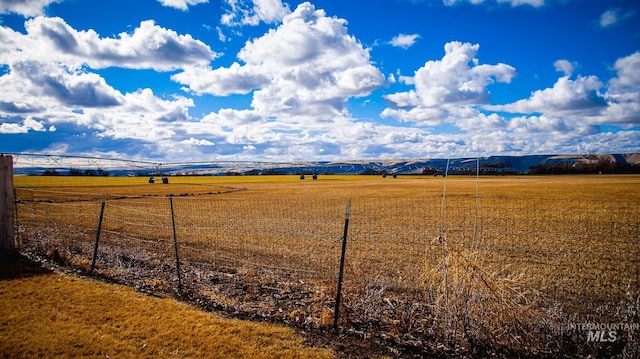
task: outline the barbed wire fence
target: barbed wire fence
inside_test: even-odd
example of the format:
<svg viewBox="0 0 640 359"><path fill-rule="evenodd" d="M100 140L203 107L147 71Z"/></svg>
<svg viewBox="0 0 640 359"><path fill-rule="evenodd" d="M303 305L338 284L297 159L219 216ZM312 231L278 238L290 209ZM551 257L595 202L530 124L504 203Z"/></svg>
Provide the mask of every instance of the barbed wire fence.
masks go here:
<svg viewBox="0 0 640 359"><path fill-rule="evenodd" d="M16 188L17 237L25 251L82 271L126 283L148 293L179 296L203 306L255 318L267 318L309 328L330 328L335 319L342 330L364 337L375 337L419 348L439 345L446 352L458 347L499 349L551 355L567 351L589 354L601 350L637 358L640 334L640 205L639 201L515 198L504 196L352 197L339 196L235 197L233 193L198 196L106 196L30 188ZM576 323L630 323L631 327L617 333L616 341L604 343L587 342L587 334L571 326ZM339 274L347 203L351 206L344 271ZM339 276L344 281L338 319L335 305Z"/></svg>

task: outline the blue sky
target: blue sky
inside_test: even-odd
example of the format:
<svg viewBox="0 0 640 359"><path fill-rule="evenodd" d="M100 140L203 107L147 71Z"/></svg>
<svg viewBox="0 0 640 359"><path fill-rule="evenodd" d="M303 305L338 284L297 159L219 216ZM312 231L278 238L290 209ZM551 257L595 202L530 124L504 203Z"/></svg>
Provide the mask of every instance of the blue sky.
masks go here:
<svg viewBox="0 0 640 359"><path fill-rule="evenodd" d="M0 0L0 151L74 155L173 162L232 160L270 161L435 158L568 153L573 154L640 152L640 5L634 0L591 1L571 0L326 0L286 2L279 0Z"/></svg>

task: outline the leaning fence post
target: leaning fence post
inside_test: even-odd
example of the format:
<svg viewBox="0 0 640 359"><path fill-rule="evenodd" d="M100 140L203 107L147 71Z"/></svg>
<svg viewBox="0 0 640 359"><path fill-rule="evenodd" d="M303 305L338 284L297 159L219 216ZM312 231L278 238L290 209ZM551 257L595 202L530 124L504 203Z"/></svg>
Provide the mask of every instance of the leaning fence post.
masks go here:
<svg viewBox="0 0 640 359"><path fill-rule="evenodd" d="M339 316L339 311L341 299L341 294L343 278L347 239L349 221L351 206L351 202L350 200L347 202L345 218L344 229L342 240L342 245L340 267L339 271L337 291L335 307L333 328L337 329L338 322Z"/></svg>
<svg viewBox="0 0 640 359"><path fill-rule="evenodd" d="M101 208L100 213L97 230L95 241L93 254L91 267L90 272L91 273L93 272L95 268L95 264L97 257L98 248L99 240L101 232L102 225L104 212L106 201L106 194L102 199L101 204Z"/></svg>
<svg viewBox="0 0 640 359"><path fill-rule="evenodd" d="M175 254L176 264L176 268L178 279L178 290L180 291L182 288L181 276L179 259L178 250L178 246L176 230L174 211L173 204L173 196L171 195L169 196L170 204L172 224L173 236Z"/></svg>

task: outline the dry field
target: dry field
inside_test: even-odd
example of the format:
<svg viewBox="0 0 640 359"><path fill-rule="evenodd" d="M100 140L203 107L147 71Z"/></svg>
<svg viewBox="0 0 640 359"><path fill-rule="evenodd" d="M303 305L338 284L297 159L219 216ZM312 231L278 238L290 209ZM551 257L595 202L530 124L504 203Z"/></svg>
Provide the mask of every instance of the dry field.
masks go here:
<svg viewBox="0 0 640 359"><path fill-rule="evenodd" d="M328 349L303 347L304 339L289 328L224 318L214 313L206 313L170 298L157 298L138 293L130 288L48 271L19 256L1 253L0 259L0 358L173 358L331 358L335 355Z"/></svg>
<svg viewBox="0 0 640 359"><path fill-rule="evenodd" d="M59 262L89 271L103 199L105 206L95 273L131 284L144 291L174 292L203 306L263 318L270 318L308 329L324 330L332 324L346 206L351 203L340 327L347 333L428 352L437 346L440 353L544 355L601 355L638 356L638 330L619 332L614 342L586 343L587 332L566 329L576 323L638 323L640 294L640 176L620 176L414 177L322 176L316 181L290 176L238 177L170 177L170 184L148 184L145 178L16 177L19 235L26 247Z"/></svg>

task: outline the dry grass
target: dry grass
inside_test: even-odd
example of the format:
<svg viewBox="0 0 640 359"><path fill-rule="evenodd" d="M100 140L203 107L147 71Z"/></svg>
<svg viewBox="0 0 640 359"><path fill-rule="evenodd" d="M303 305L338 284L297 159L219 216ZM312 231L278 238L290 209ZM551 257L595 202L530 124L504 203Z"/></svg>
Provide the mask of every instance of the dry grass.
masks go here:
<svg viewBox="0 0 640 359"><path fill-rule="evenodd" d="M561 352L567 348L557 329L571 322L617 322L638 320L637 302L639 281L638 224L639 176L580 176L480 177L422 177L320 176L320 181L300 180L294 176L171 178L171 184L105 186L92 189L90 193L122 192L126 188L134 195L177 193L178 186L234 188L228 191L175 202L176 223L186 262L214 264L214 270L229 270L231 281L200 272L198 280L210 281L200 294L239 311L253 311L321 327L327 325L335 289L331 284L336 274L345 200L354 199L348 248L342 325L353 326L364 335L379 332L411 345L432 337L454 347L461 342L473 348L509 348L527 353ZM139 198L106 205L110 218L104 229L127 236L106 236L101 243L117 249L124 241L139 253L153 253L159 258L139 257L160 267L171 267L171 235L167 225L167 198ZM34 208L36 223L55 219L56 225L44 237L79 235L70 244L85 243L90 248L100 201L82 203L55 204L55 211ZM272 270L312 270L318 281L286 279L272 277ZM282 298L301 290L311 294L289 307L268 297L275 287ZM51 188L33 186L34 196L56 190L58 178L52 178ZM61 256L80 268L88 263L75 260L72 251ZM153 286L171 288L174 279L165 276ZM129 258L118 257L127 271L133 268ZM72 180L63 179L63 193L73 185ZM223 291L223 283L243 290ZM631 203L633 208L618 208L618 203ZM629 341L637 343L637 334L631 334ZM27 186L17 177L16 186ZM113 268L108 269L115 276L121 275ZM446 182L446 198L441 201ZM476 208L476 188L480 199Z"/></svg>
<svg viewBox="0 0 640 359"><path fill-rule="evenodd" d="M136 358L147 357L170 358L215 358L226 357L249 358L330 358L335 356L330 350L303 347L303 339L292 330L283 327L222 318L215 314L203 312L173 299L150 297L123 286L85 280L66 275L39 271L7 279L7 263L3 263L0 284L0 358L86 358L90 357L115 358ZM3 262L9 257L3 255Z"/></svg>
<svg viewBox="0 0 640 359"><path fill-rule="evenodd" d="M14 187L48 190L61 189L77 193L144 195L155 194L171 194L178 195L185 192L182 187L194 190L198 193L212 189L250 189L246 196L275 196L308 194L313 195L340 195L357 197L365 195L402 196L418 196L441 195L443 191L444 179L440 177L426 176L400 176L396 179L389 178L383 179L378 176L337 175L333 176L320 176L318 182L307 179L302 181L296 176L227 176L170 177L169 185L160 183L148 184L146 177L124 177L18 176L14 178ZM603 199L619 199L640 200L639 175L572 175L570 176L509 176L505 177L485 176L479 178L479 196L501 195L520 198ZM447 193L451 195L476 195L476 178L467 176L448 176L447 181Z"/></svg>
<svg viewBox="0 0 640 359"><path fill-rule="evenodd" d="M212 183L181 183L159 184L145 184L140 178L95 178L91 181L83 177L53 177L53 181L45 177L16 177L15 183L18 199L38 201L44 200L67 201L83 199L94 199L104 197L111 198L145 196L183 196L206 195L240 191L244 189L237 186L233 187Z"/></svg>

